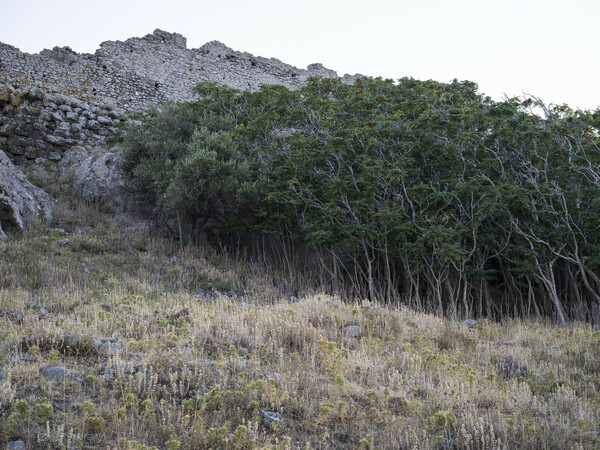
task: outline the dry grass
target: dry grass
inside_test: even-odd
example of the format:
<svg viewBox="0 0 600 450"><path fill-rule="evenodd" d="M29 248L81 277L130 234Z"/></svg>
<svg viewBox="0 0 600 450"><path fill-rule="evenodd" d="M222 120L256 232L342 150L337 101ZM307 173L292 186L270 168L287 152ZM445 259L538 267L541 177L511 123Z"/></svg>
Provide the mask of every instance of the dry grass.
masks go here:
<svg viewBox="0 0 600 450"><path fill-rule="evenodd" d="M364 303L360 306L315 293L291 304L273 282L279 275L207 249L187 249L182 252L170 242L123 229L91 205L63 196L54 214L67 235L38 225L7 242L0 242L0 334L1 370L6 376L0 380L0 443L20 438L31 448L325 448L595 448L599 447L600 332L583 323L563 327L531 322L481 323L474 329L402 308ZM124 349L117 356L102 355L86 344L90 338L115 337ZM60 365L72 371L73 378L61 384L44 379L39 370L47 365ZM268 426L261 411L279 412L282 422ZM99 370L103 363L114 364L114 375L105 378ZM64 336L77 335L82 345L64 346ZM360 326L360 337L352 337L343 329L350 325ZM19 354L28 354L32 361L14 359ZM67 236L69 244L57 244Z"/></svg>

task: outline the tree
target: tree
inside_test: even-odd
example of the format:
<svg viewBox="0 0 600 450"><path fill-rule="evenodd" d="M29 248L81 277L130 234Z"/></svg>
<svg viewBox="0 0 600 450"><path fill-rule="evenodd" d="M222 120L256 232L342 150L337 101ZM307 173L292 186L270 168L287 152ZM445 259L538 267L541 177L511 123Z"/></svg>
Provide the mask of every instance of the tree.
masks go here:
<svg viewBox="0 0 600 450"><path fill-rule="evenodd" d="M291 279L304 264L308 252L317 263L310 271L318 286L334 286L353 296L392 302L402 301L415 308L458 316L554 315L561 323L572 317L600 320L600 112L571 111L567 106L547 107L537 98L513 98L497 102L478 93L476 84L467 81L444 84L436 81L361 79L349 86L339 80L313 78L298 92L279 86L264 86L256 92L242 92L208 82L196 87L201 100L187 105L171 106L151 114L126 133L125 168L146 198L162 211L185 216L185 222L202 225L201 218L218 217L219 222L242 225L264 235L278 235L280 252L271 256L288 267Z"/></svg>

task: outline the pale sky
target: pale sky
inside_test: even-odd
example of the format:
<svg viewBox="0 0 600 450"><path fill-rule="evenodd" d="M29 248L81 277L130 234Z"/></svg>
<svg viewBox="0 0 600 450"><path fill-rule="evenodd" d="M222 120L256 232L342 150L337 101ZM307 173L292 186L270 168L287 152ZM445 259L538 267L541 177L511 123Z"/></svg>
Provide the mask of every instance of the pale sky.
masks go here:
<svg viewBox="0 0 600 450"><path fill-rule="evenodd" d="M129 1L125 0L0 0L0 41L15 46L28 53L36 53L45 48L67 45L79 52L93 53L103 41L140 37L159 29L183 34L188 39L188 48L196 48L211 40L218 40L235 49L266 57L274 57L301 68L318 61L342 75L358 73L396 79L406 76L447 82L455 78L478 82L480 91L499 100L506 95L534 94L548 103L567 103L572 107L595 109L600 106L600 0L344 0L162 0Z"/></svg>

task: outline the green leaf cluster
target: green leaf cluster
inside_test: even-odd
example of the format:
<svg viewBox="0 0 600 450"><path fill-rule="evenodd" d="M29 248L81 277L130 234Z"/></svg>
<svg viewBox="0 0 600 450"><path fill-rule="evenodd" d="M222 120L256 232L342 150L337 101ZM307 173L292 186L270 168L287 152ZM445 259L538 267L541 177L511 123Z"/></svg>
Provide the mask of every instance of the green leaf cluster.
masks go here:
<svg viewBox="0 0 600 450"><path fill-rule="evenodd" d="M161 106L125 134L124 168L147 199L162 211L180 211L193 219L220 214L222 222L241 224L263 233L278 234L296 247L315 249L328 272L344 278L357 296L408 302L421 309L467 315L552 314L559 318L590 314L600 300L600 239L600 113L546 105L537 98L511 98L498 102L479 93L477 85L468 81L445 83L404 78L398 81L364 78L350 85L336 79L312 79L298 92L279 86L264 86L257 91L239 91L207 82L195 88L201 99L191 104Z"/></svg>

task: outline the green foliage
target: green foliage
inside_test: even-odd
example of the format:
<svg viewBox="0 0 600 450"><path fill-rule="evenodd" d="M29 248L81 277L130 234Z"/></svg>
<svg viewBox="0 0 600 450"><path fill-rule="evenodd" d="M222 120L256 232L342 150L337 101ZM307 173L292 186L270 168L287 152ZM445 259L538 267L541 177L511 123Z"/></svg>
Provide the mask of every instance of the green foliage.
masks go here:
<svg viewBox="0 0 600 450"><path fill-rule="evenodd" d="M25 415L29 407L29 406L26 400L21 399L16 401L14 406L17 413L21 415Z"/></svg>
<svg viewBox="0 0 600 450"><path fill-rule="evenodd" d="M256 171L252 169L251 161L239 155L232 133L232 121L227 117L208 114L198 114L195 105L170 103L152 111L136 124L129 127L122 136L124 150L122 168L124 172L133 182L141 198L153 206L156 212L185 221L197 236L209 219L221 225L239 220L243 216L254 196Z"/></svg>
<svg viewBox="0 0 600 450"><path fill-rule="evenodd" d="M188 222L202 225L201 217L282 236L295 246L316 248L329 272L341 274L356 296L392 300L402 299L426 310L468 315L555 314L562 322L567 315L591 315L589 305L600 303L600 234L600 112L573 111L565 106L547 108L540 100L512 98L498 103L478 93L476 84L466 81L447 84L406 78L398 81L366 78L347 85L336 79L311 79L300 91L290 91L280 86L264 86L256 92L241 92L209 82L197 86L200 101L185 105L168 105L143 118L139 125L125 132L124 170L159 211L186 215Z"/></svg>
<svg viewBox="0 0 600 450"><path fill-rule="evenodd" d="M44 399L37 400L35 404L35 411L38 416L43 419L46 420L50 419L53 413L53 407L51 402L46 398L42 398Z"/></svg>

